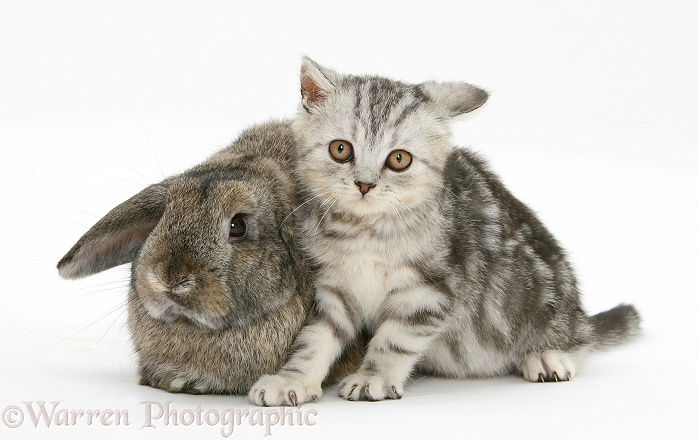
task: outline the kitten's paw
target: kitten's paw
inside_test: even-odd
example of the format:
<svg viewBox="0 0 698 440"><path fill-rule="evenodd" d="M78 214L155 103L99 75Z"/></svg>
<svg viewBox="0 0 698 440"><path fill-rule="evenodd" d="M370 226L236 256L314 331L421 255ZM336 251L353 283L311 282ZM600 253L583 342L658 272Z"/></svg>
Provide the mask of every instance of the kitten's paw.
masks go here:
<svg viewBox="0 0 698 440"><path fill-rule="evenodd" d="M378 401L388 399L401 399L403 392L403 386L400 382L388 380L380 376L359 371L345 378L339 385L339 395L345 399L355 401L359 400L370 401Z"/></svg>
<svg viewBox="0 0 698 440"><path fill-rule="evenodd" d="M571 380L575 374L575 366L573 361L569 354L561 351L551 350L540 353L531 353L525 358L520 367L522 373L525 379L535 382L554 382Z"/></svg>
<svg viewBox="0 0 698 440"><path fill-rule="evenodd" d="M295 377L289 377L278 374L276 375L266 375L261 377L251 388L248 395L251 402L259 406L296 406L308 402L316 402L322 395L321 384L305 383L302 379Z"/></svg>

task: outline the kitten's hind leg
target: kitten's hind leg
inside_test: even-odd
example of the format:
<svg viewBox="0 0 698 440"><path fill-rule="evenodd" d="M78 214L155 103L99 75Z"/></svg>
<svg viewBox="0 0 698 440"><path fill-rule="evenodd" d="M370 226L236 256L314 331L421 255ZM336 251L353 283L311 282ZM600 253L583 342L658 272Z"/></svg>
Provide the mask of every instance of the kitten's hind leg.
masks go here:
<svg viewBox="0 0 698 440"><path fill-rule="evenodd" d="M534 382L554 382L571 380L575 374L575 364L571 355L565 352L556 350L548 350L541 352L536 352L528 354L520 364L520 369L525 379Z"/></svg>

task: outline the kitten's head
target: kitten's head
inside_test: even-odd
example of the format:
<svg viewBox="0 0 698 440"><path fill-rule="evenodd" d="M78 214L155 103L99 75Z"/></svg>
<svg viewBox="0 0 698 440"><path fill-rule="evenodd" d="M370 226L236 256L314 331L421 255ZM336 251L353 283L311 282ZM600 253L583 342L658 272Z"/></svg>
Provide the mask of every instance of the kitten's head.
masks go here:
<svg viewBox="0 0 698 440"><path fill-rule="evenodd" d="M433 194L435 187L441 186L443 166L452 147L449 123L451 118L474 110L484 104L488 97L486 92L470 84L459 82L442 83L430 82L414 85L375 76L343 75L321 66L305 57L301 70L301 106L294 127L299 146L298 172L301 184L333 209L361 215L400 212L418 205Z"/></svg>

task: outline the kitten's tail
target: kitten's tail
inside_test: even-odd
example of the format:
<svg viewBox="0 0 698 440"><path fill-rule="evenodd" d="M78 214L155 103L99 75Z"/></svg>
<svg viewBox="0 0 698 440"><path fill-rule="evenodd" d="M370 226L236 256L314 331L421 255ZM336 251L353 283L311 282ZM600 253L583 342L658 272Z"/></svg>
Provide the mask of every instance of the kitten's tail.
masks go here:
<svg viewBox="0 0 698 440"><path fill-rule="evenodd" d="M596 348L603 348L619 344L629 340L640 334L640 316L634 306L625 304L621 304L611 309L589 317L590 322L595 332L595 344Z"/></svg>

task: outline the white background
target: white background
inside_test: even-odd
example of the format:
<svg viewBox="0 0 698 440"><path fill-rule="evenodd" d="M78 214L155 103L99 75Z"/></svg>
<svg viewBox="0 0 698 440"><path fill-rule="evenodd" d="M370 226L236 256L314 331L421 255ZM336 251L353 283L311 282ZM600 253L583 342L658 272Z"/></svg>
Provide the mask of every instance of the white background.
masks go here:
<svg viewBox="0 0 698 440"><path fill-rule="evenodd" d="M492 91L491 99L475 118L455 125L455 142L483 152L511 190L538 213L569 251L582 284L586 309L593 314L622 302L635 303L644 317L644 336L632 344L591 357L571 384L531 384L514 377L485 380L421 379L409 386L402 401L357 404L340 400L332 387L318 404L303 407L318 410L317 425L274 429L277 438L489 438L697 438L696 395L696 271L698 95L698 2L683 1L374 2L144 2L7 1L0 2L0 144L2 148L2 190L0 338L0 411L26 401L59 401L62 409L128 409L131 426L33 427L28 419L15 431L0 422L1 438L89 435L95 438L153 435L162 438L219 437L218 427L163 426L141 430L145 401L170 402L179 409L252 409L245 397L173 395L139 385L124 323L127 266L78 282L60 281L54 268L58 260L101 215L151 182L188 168L230 142L245 126L268 119L294 116L299 95L298 72L302 53L342 72L381 74L413 82L429 79L470 81ZM263 438L264 428L241 425L232 438Z"/></svg>

